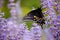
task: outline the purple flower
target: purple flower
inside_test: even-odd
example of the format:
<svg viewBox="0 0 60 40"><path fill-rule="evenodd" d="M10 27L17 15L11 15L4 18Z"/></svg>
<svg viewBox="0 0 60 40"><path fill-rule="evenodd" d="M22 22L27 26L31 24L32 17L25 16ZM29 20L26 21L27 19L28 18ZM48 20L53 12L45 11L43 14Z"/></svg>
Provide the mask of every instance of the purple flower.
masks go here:
<svg viewBox="0 0 60 40"><path fill-rule="evenodd" d="M9 0L9 2L14 2L14 0Z"/></svg>
<svg viewBox="0 0 60 40"><path fill-rule="evenodd" d="M60 19L60 15L59 16L58 14L57 19Z"/></svg>
<svg viewBox="0 0 60 40"><path fill-rule="evenodd" d="M16 4L15 3L11 3L7 5L9 9L10 8L12 8L10 9L15 8Z"/></svg>
<svg viewBox="0 0 60 40"><path fill-rule="evenodd" d="M0 18L0 40L6 40L7 36L7 31L6 30L7 26L7 22L6 19L2 18Z"/></svg>

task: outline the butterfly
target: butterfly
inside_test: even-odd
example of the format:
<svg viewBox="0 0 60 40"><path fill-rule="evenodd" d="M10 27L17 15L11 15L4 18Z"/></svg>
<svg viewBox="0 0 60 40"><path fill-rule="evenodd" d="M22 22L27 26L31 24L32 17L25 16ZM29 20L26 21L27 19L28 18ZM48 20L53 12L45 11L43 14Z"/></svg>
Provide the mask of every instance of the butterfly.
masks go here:
<svg viewBox="0 0 60 40"><path fill-rule="evenodd" d="M22 19L26 20L30 20L34 21L40 25L41 25L42 29L43 29L42 25L45 24L45 21L43 13L42 14L42 9L41 8L37 8L37 9L31 11Z"/></svg>

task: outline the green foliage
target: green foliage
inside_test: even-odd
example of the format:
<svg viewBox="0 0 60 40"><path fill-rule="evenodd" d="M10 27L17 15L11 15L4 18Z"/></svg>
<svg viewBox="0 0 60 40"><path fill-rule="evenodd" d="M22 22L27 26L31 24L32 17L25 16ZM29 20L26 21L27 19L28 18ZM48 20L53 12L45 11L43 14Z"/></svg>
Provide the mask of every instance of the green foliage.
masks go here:
<svg viewBox="0 0 60 40"><path fill-rule="evenodd" d="M31 21L27 21L26 24L29 29L32 27L33 22Z"/></svg>
<svg viewBox="0 0 60 40"><path fill-rule="evenodd" d="M15 4L17 1L18 0L14 0Z"/></svg>
<svg viewBox="0 0 60 40"><path fill-rule="evenodd" d="M2 11L5 13L4 18L6 18L10 17L10 9L9 11L7 4L8 6L8 0L4 0L4 2L3 6Z"/></svg>
<svg viewBox="0 0 60 40"><path fill-rule="evenodd" d="M28 8L36 7L34 8L40 7L40 3L39 0L21 0L21 6L24 7L30 7Z"/></svg>

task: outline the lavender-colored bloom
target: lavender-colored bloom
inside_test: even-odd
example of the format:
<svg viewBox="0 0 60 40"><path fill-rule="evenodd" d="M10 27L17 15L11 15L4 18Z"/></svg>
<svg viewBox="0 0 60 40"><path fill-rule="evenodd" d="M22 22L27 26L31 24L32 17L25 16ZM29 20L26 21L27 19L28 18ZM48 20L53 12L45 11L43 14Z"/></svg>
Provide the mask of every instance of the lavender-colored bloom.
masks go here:
<svg viewBox="0 0 60 40"><path fill-rule="evenodd" d="M14 2L14 0L9 0L9 2Z"/></svg>
<svg viewBox="0 0 60 40"><path fill-rule="evenodd" d="M7 20L3 18L0 18L0 27L4 27L3 28L7 26Z"/></svg>
<svg viewBox="0 0 60 40"><path fill-rule="evenodd" d="M45 31L47 38L47 40L54 40L53 36L51 35L53 34L51 34L49 29L45 29L44 31Z"/></svg>
<svg viewBox="0 0 60 40"><path fill-rule="evenodd" d="M15 8L16 4L14 3L10 3L6 6L8 6L8 8L13 9L11 8Z"/></svg>
<svg viewBox="0 0 60 40"><path fill-rule="evenodd" d="M60 2L58 2L56 7L59 9L60 7Z"/></svg>
<svg viewBox="0 0 60 40"><path fill-rule="evenodd" d="M59 16L58 14L57 19L60 19L60 15Z"/></svg>
<svg viewBox="0 0 60 40"><path fill-rule="evenodd" d="M41 33L42 35L42 30L40 26L38 24L34 23L33 26L35 26L31 28L31 31L33 35L32 38L34 40L41 40L41 35L42 37Z"/></svg>
<svg viewBox="0 0 60 40"><path fill-rule="evenodd" d="M53 28L52 26L49 30L51 31L49 31L52 36L54 39L55 40L60 40L60 35L59 37L60 33L59 34L60 30L59 32L60 28L59 30L58 28L53 26Z"/></svg>
<svg viewBox="0 0 60 40"><path fill-rule="evenodd" d="M18 29L18 25L16 24L12 21L8 21L7 23L8 29L7 29L9 33L10 34L6 34L8 35L8 39L11 40L17 40L17 38L16 38L19 30ZM20 35L19 34L19 36L20 36Z"/></svg>
<svg viewBox="0 0 60 40"><path fill-rule="evenodd" d="M30 31L29 30L25 30L25 33L23 37L23 40L32 40L32 35Z"/></svg>
<svg viewBox="0 0 60 40"><path fill-rule="evenodd" d="M23 22L21 25L20 23L19 30L20 28L19 33L22 35L24 35L26 28L26 26Z"/></svg>
<svg viewBox="0 0 60 40"><path fill-rule="evenodd" d="M0 18L0 40L6 40L7 36L7 31L6 30L7 26L7 22L6 19L2 18Z"/></svg>
<svg viewBox="0 0 60 40"><path fill-rule="evenodd" d="M17 27L17 33L16 37L18 38L15 39L19 40L23 40L23 37L25 33L26 27L27 26L23 23L21 24Z"/></svg>
<svg viewBox="0 0 60 40"><path fill-rule="evenodd" d="M16 15L16 9L11 9L10 13L13 15ZM13 13L15 14L12 14Z"/></svg>
<svg viewBox="0 0 60 40"><path fill-rule="evenodd" d="M0 8L2 8L4 1L5 0L0 0Z"/></svg>
<svg viewBox="0 0 60 40"><path fill-rule="evenodd" d="M0 4L0 8L4 5Z"/></svg>

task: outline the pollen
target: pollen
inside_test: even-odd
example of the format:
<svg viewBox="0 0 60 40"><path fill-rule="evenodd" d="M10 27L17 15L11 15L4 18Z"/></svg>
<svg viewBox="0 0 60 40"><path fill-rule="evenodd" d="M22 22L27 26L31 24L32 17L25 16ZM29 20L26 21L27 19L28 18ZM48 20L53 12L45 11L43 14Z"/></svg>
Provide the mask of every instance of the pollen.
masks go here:
<svg viewBox="0 0 60 40"><path fill-rule="evenodd" d="M35 15L34 18L37 18Z"/></svg>

